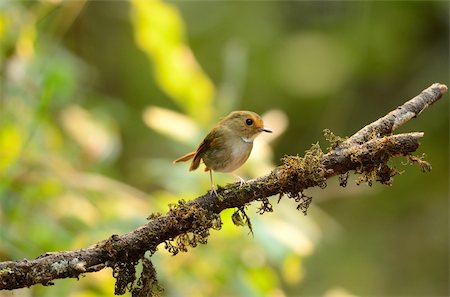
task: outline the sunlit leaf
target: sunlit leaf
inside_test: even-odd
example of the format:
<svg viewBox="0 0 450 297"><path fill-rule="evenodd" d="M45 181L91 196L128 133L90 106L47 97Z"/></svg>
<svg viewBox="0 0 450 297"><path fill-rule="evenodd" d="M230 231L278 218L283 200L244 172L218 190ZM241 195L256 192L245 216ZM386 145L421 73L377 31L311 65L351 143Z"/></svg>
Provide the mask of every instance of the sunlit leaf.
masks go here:
<svg viewBox="0 0 450 297"><path fill-rule="evenodd" d="M106 125L93 115L86 110L78 106L73 105L66 108L62 113L61 117L63 125L67 132L82 148L92 160L101 161L105 159L112 158L116 156L119 149L119 140L114 130Z"/></svg>
<svg viewBox="0 0 450 297"><path fill-rule="evenodd" d="M207 123L212 113L212 101L214 94L214 86L198 64L191 50L186 43L183 22L177 9L172 5L156 0L131 0L132 8L131 19L134 26L135 38L138 45L153 63L155 77L161 89L165 92L183 109L191 116L203 123Z"/></svg>
<svg viewBox="0 0 450 297"><path fill-rule="evenodd" d="M193 120L186 116L177 112L167 109L159 107L151 106L144 110L143 117L145 123L150 127L161 133L174 139L180 141L187 143L191 143L193 139L199 133L199 129Z"/></svg>
<svg viewBox="0 0 450 297"><path fill-rule="evenodd" d="M0 173L6 169L10 166L16 161L20 154L24 139L23 135L17 126L9 125L5 125L0 128Z"/></svg>
<svg viewBox="0 0 450 297"><path fill-rule="evenodd" d="M353 294L344 288L338 287L334 287L329 289L324 293L323 297L357 297L358 295Z"/></svg>
<svg viewBox="0 0 450 297"><path fill-rule="evenodd" d="M282 266L282 275L285 282L291 285L294 285L300 283L304 276L304 273L302 263L302 257L298 255L291 253L293 254L288 254L283 261Z"/></svg>
<svg viewBox="0 0 450 297"><path fill-rule="evenodd" d="M286 221L281 219L272 219L270 224L265 224L266 230L275 239L286 246L291 250L299 255L309 255L314 251L315 245L311 238L309 237L298 228Z"/></svg>

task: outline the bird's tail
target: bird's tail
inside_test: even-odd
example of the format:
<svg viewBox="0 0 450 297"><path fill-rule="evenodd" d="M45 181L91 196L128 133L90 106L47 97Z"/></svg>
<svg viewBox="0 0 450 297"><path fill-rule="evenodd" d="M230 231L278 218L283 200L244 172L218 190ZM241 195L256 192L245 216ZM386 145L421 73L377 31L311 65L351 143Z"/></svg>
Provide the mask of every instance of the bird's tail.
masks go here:
<svg viewBox="0 0 450 297"><path fill-rule="evenodd" d="M201 157L196 154L198 153L194 151L185 155L184 155L173 161L173 164L187 161L193 158L194 158L189 169L189 171L192 171L198 168L201 160Z"/></svg>
<svg viewBox="0 0 450 297"><path fill-rule="evenodd" d="M185 162L193 158L196 154L196 152L194 151L180 157L173 161L173 164L181 162Z"/></svg>

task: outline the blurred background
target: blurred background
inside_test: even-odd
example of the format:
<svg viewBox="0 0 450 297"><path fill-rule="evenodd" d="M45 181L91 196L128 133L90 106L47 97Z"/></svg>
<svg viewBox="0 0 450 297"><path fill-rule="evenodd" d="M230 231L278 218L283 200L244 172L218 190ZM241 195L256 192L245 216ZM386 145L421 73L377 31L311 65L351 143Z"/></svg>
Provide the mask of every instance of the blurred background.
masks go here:
<svg viewBox="0 0 450 297"><path fill-rule="evenodd" d="M7 1L0 2L0 260L32 259L46 252L83 248L115 234L124 234L145 223L150 212L167 212L167 204L195 198L209 190L209 176L201 170L189 173L187 164L172 165L173 159L194 149L218 119L233 110L246 109L260 113L275 134L259 136L249 161L240 170L240 175L248 179L268 173L285 154L301 154L318 140L326 150L322 130L328 128L338 135L347 136L393 109L435 82L449 83L449 4L443 1L425 2L320 2L297 1L232 2L86 1ZM223 227L221 231L213 231L207 244L174 257L161 248L152 258L166 296L449 296L449 102L446 94L443 99L403 127L398 132L425 131L418 155L425 153L434 170L426 174L402 159L391 162L401 173L391 186L355 184L356 176L351 175L346 189L339 187L337 179L329 180L326 190L309 189L305 194L314 197L307 216L296 210L296 204L285 197L278 205L273 196L274 213L257 214L257 203L247 210L254 227L254 236L245 228L234 226L230 219L233 209L222 213ZM76 279L57 280L52 287L37 286L12 292L1 292L0 296L112 296L114 283L110 269ZM234 177L217 173L214 180L221 185L234 182Z"/></svg>

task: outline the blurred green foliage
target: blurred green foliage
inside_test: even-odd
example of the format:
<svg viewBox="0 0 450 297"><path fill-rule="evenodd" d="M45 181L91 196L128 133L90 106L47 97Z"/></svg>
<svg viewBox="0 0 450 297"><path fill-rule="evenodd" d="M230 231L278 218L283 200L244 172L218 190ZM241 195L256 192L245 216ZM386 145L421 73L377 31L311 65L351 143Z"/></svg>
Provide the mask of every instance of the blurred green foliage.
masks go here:
<svg viewBox="0 0 450 297"><path fill-rule="evenodd" d="M171 160L193 149L218 118L235 109L249 109L264 115L267 124L277 132L273 138L260 138L242 173L249 178L267 173L284 154L300 154L319 139L326 148L321 132L326 127L339 135L348 135L399 105L434 82L449 83L449 4L445 2L293 2L240 2L78 1L7 1L0 2L0 208L0 260L32 258L46 252L86 247L115 233L124 233L144 223L149 212L166 212L168 203L193 198L209 189L208 175L200 171L189 173L184 165L171 165ZM426 175L397 159L394 164L405 173L396 178L392 187L355 185L351 176L347 189L339 188L337 180L329 181L327 189L306 191L314 199L307 217L295 210L295 204L285 199L274 206L274 214L256 215L257 204L248 208L256 235L250 236L247 229L235 227L231 221L232 210L222 213L223 229L211 235L208 244L172 258L162 247L152 258L167 296L444 296L449 294L449 202L449 144L448 101L446 97L400 130L425 131L419 153L426 152L434 170ZM15 296L110 296L113 291L112 271L105 270L76 280L58 280L53 288L39 286L14 292ZM217 174L215 181L222 184L234 181L229 176Z"/></svg>

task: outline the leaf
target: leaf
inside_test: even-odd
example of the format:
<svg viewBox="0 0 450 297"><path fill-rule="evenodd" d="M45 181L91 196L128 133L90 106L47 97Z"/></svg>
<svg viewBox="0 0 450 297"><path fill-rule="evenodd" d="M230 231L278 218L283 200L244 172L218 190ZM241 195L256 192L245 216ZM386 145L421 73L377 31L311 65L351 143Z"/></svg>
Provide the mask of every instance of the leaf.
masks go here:
<svg viewBox="0 0 450 297"><path fill-rule="evenodd" d="M132 9L130 17L133 25L137 45L142 49L154 66L155 77L161 89L167 94L189 115L207 124L212 114L212 101L215 91L213 84L197 62L192 51L187 45L185 41L183 21L177 9L172 5L155 0L131 0Z"/></svg>

